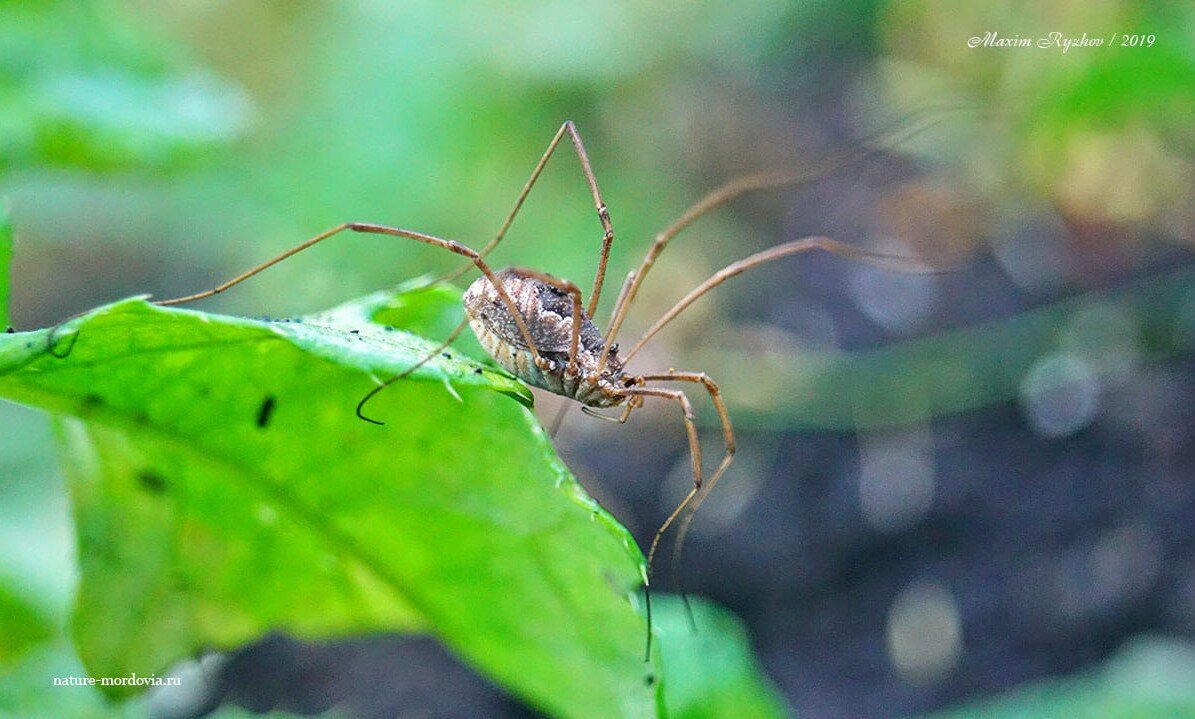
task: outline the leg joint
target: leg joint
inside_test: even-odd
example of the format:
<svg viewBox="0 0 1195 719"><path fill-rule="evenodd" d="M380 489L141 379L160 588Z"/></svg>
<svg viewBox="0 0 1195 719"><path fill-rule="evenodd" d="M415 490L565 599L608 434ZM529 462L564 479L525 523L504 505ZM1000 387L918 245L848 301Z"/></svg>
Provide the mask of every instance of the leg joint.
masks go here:
<svg viewBox="0 0 1195 719"><path fill-rule="evenodd" d="M481 259L479 253L472 249L461 244L454 240L447 240L446 245L447 249L475 260Z"/></svg>

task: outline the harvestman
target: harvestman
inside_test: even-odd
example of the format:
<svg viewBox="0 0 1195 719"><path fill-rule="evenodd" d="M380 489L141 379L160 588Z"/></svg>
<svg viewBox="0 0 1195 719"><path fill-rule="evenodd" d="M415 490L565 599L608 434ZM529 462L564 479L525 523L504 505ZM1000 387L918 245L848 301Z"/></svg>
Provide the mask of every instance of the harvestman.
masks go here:
<svg viewBox="0 0 1195 719"><path fill-rule="evenodd" d="M400 237L436 246L467 258L469 262L442 279L453 279L474 265L483 274L464 293L465 318L438 349L415 365L371 390L358 404L357 415L368 423L383 424L363 414L364 404L385 387L406 376L451 344L468 323L487 352L503 367L527 383L578 402L587 414L622 423L651 396L675 402L682 414L689 445L693 486L654 534L648 551L645 602L648 625L647 653L650 658L651 632L650 576L661 537L680 520L674 555L678 554L693 515L723 475L735 454L735 435L718 386L705 372L669 370L644 374L628 374L624 367L654 335L700 297L742 271L784 257L816 249L871 263L900 265L905 258L868 252L822 236L807 237L783 243L726 266L690 292L659 318L627 352L621 353L615 339L644 280L665 247L679 233L704 214L749 191L795 183L808 176L787 172L754 174L735 179L709 193L658 234L640 265L626 276L604 335L591 319L598 306L614 236L613 225L580 136L572 121L566 121L552 138L495 237L479 251L453 241L410 230L369 223L349 222L333 227L212 289L182 297L155 302L159 305L177 305L213 296L308 248L345 231ZM484 259L502 240L544 168L566 135L575 149L603 231L596 274L587 306L583 302L581 290L572 282L530 269L508 268L495 272ZM697 383L710 397L719 418L725 446L723 457L708 480L704 479L700 447L692 404L684 391L653 386L663 382ZM594 412L595 408L625 407L616 418Z"/></svg>

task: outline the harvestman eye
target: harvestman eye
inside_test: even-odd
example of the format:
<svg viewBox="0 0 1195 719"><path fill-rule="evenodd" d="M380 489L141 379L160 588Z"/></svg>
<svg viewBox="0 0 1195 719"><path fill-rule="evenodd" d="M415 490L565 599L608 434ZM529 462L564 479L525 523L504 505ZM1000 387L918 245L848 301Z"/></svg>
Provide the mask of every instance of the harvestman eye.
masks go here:
<svg viewBox="0 0 1195 719"><path fill-rule="evenodd" d="M367 401L447 349L468 324L493 359L524 382L580 403L587 414L622 423L649 398L673 402L680 413L689 446L693 486L654 533L647 552L648 571L645 592L647 635L645 660L650 660L652 627L650 584L660 540L675 524L678 528L673 551L674 562L678 559L694 514L724 474L735 455L735 434L718 385L701 371L627 372L626 366L651 338L692 303L729 278L764 263L813 250L908 271L922 271L907 258L873 253L824 237L807 237L786 242L726 266L693 289L659 318L625 354L614 341L648 273L671 240L701 216L747 192L799 183L822 174L821 170L799 175L791 172L760 173L736 178L706 195L656 236L641 264L627 275L603 334L592 320L602 291L615 232L582 141L572 121L565 122L552 138L494 238L478 251L452 240L411 230L371 223L349 222L334 227L207 291L155 303L164 306L183 304L216 295L298 253L345 231L403 238L439 247L469 260L441 280L452 280L473 267L482 273L464 294L465 318L439 347L402 373L375 386L357 405L357 415L366 422L384 424L362 412ZM587 306L577 285L535 270L510 268L495 272L484 259L501 242L551 156L566 136L574 147L602 229L594 281ZM703 470L701 449L692 405L685 391L657 386L676 382L694 384L709 397L719 418L724 448L720 462L708 477ZM851 153L827 163L831 167L868 156L875 151L856 147ZM612 418L595 410L622 406L622 412ZM50 352L54 352L55 331L50 332ZM922 130L911 123L906 130Z"/></svg>

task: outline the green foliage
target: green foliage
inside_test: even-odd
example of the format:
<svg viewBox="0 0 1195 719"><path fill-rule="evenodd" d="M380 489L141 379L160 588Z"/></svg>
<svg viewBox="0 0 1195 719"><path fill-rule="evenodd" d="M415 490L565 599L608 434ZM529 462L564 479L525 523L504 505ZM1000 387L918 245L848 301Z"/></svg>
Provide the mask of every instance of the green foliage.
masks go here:
<svg viewBox="0 0 1195 719"><path fill-rule="evenodd" d="M1069 679L1045 681L1017 689L1003 697L935 715L931 719L1019 719L1023 717L1038 719L1070 719L1075 716L1090 719L1153 719L1161 716L1170 719L1195 719L1195 685L1190 680L1195 674L1195 648L1183 641L1149 638L1142 638L1134 641L1099 670Z"/></svg>
<svg viewBox="0 0 1195 719"><path fill-rule="evenodd" d="M27 649L51 638L54 632L53 626L36 603L14 593L13 588L0 584L0 638L4 638L0 645L0 664L11 661Z"/></svg>
<svg viewBox="0 0 1195 719"><path fill-rule="evenodd" d="M300 321L255 321L156 307L136 298L102 307L62 328L0 337L0 395L70 417L58 424L78 531L80 579L70 633L92 675L151 674L202 649L232 647L278 628L302 637L328 637L363 631L430 631L471 664L531 703L558 716L656 716L661 682L645 682L649 671L667 682L674 675L643 664L644 618L636 608L644 561L628 532L589 498L557 459L532 412L527 388L498 370L460 357L438 357L379 395L365 410L388 424L379 427L360 421L352 409L377 378L400 372L435 347L434 342L372 322L376 316L402 316L441 326L455 304L456 292L434 289L392 296L382 293ZM678 674L705 666L677 670L675 700L689 707L718 706L704 691L751 694L739 680L727 687L682 679ZM730 676L753 679L756 693L767 698L745 649L728 649ZM738 641L722 616L712 621L702 642Z"/></svg>
<svg viewBox="0 0 1195 719"><path fill-rule="evenodd" d="M250 123L252 113L247 98L239 90L208 73L192 70L178 56L177 46L160 43L119 8L98 2L48 3L5 3L0 28L0 107L0 170L37 166L55 166L106 172L134 168L175 169L240 136Z"/></svg>
<svg viewBox="0 0 1195 719"><path fill-rule="evenodd" d="M663 596L656 601L656 614L667 680L664 686L666 704L672 719L699 719L707 717L734 717L738 719L758 719L785 715L784 703L777 693L757 679L761 671L755 659L747 637L738 620L726 610L704 601L692 601L693 617L699 630L695 633L690 625L681 600L677 597Z"/></svg>

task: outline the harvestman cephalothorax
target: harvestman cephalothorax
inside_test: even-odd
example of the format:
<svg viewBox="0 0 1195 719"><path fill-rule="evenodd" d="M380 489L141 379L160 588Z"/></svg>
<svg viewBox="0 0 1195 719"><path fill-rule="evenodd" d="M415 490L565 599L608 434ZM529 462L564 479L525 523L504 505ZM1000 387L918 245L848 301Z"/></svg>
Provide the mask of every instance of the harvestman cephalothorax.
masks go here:
<svg viewBox="0 0 1195 719"><path fill-rule="evenodd" d="M364 414L364 405L381 390L406 376L448 347L468 324L493 360L528 384L579 402L587 414L621 423L650 396L675 403L682 415L689 446L693 486L653 535L647 554L645 602L648 631L647 658L651 650L650 579L661 537L679 523L673 557L678 556L693 515L728 468L735 453L735 434L718 385L705 372L668 370L638 374L627 372L626 366L653 336L699 298L730 278L764 263L816 249L856 260L919 272L919 266L905 258L869 252L825 237L813 236L785 242L726 266L693 289L651 325L628 351L622 352L615 340L647 275L670 241L701 216L747 192L803 182L841 165L877 152L864 144L827 161L826 167L809 172L767 172L739 177L710 192L657 235L642 262L625 277L604 334L591 319L597 309L615 236L612 221L579 133L571 121L566 121L552 138L494 238L480 250L417 231L369 223L349 222L333 227L211 289L182 297L157 301L158 306L177 305L211 297L308 248L345 231L399 237L433 245L467 258L468 262L442 279L451 280L474 266L483 274L464 293L465 317L441 346L404 372L377 385L358 403L357 416L370 423L383 423ZM536 270L511 268L494 271L485 259L505 235L553 153L567 136L576 152L603 231L592 290L587 305L577 284ZM709 395L720 422L724 445L723 456L711 475L705 476L694 411L685 391L657 386L675 382L695 384ZM617 417L598 414L595 408L623 407ZM924 130L906 119L905 135Z"/></svg>

